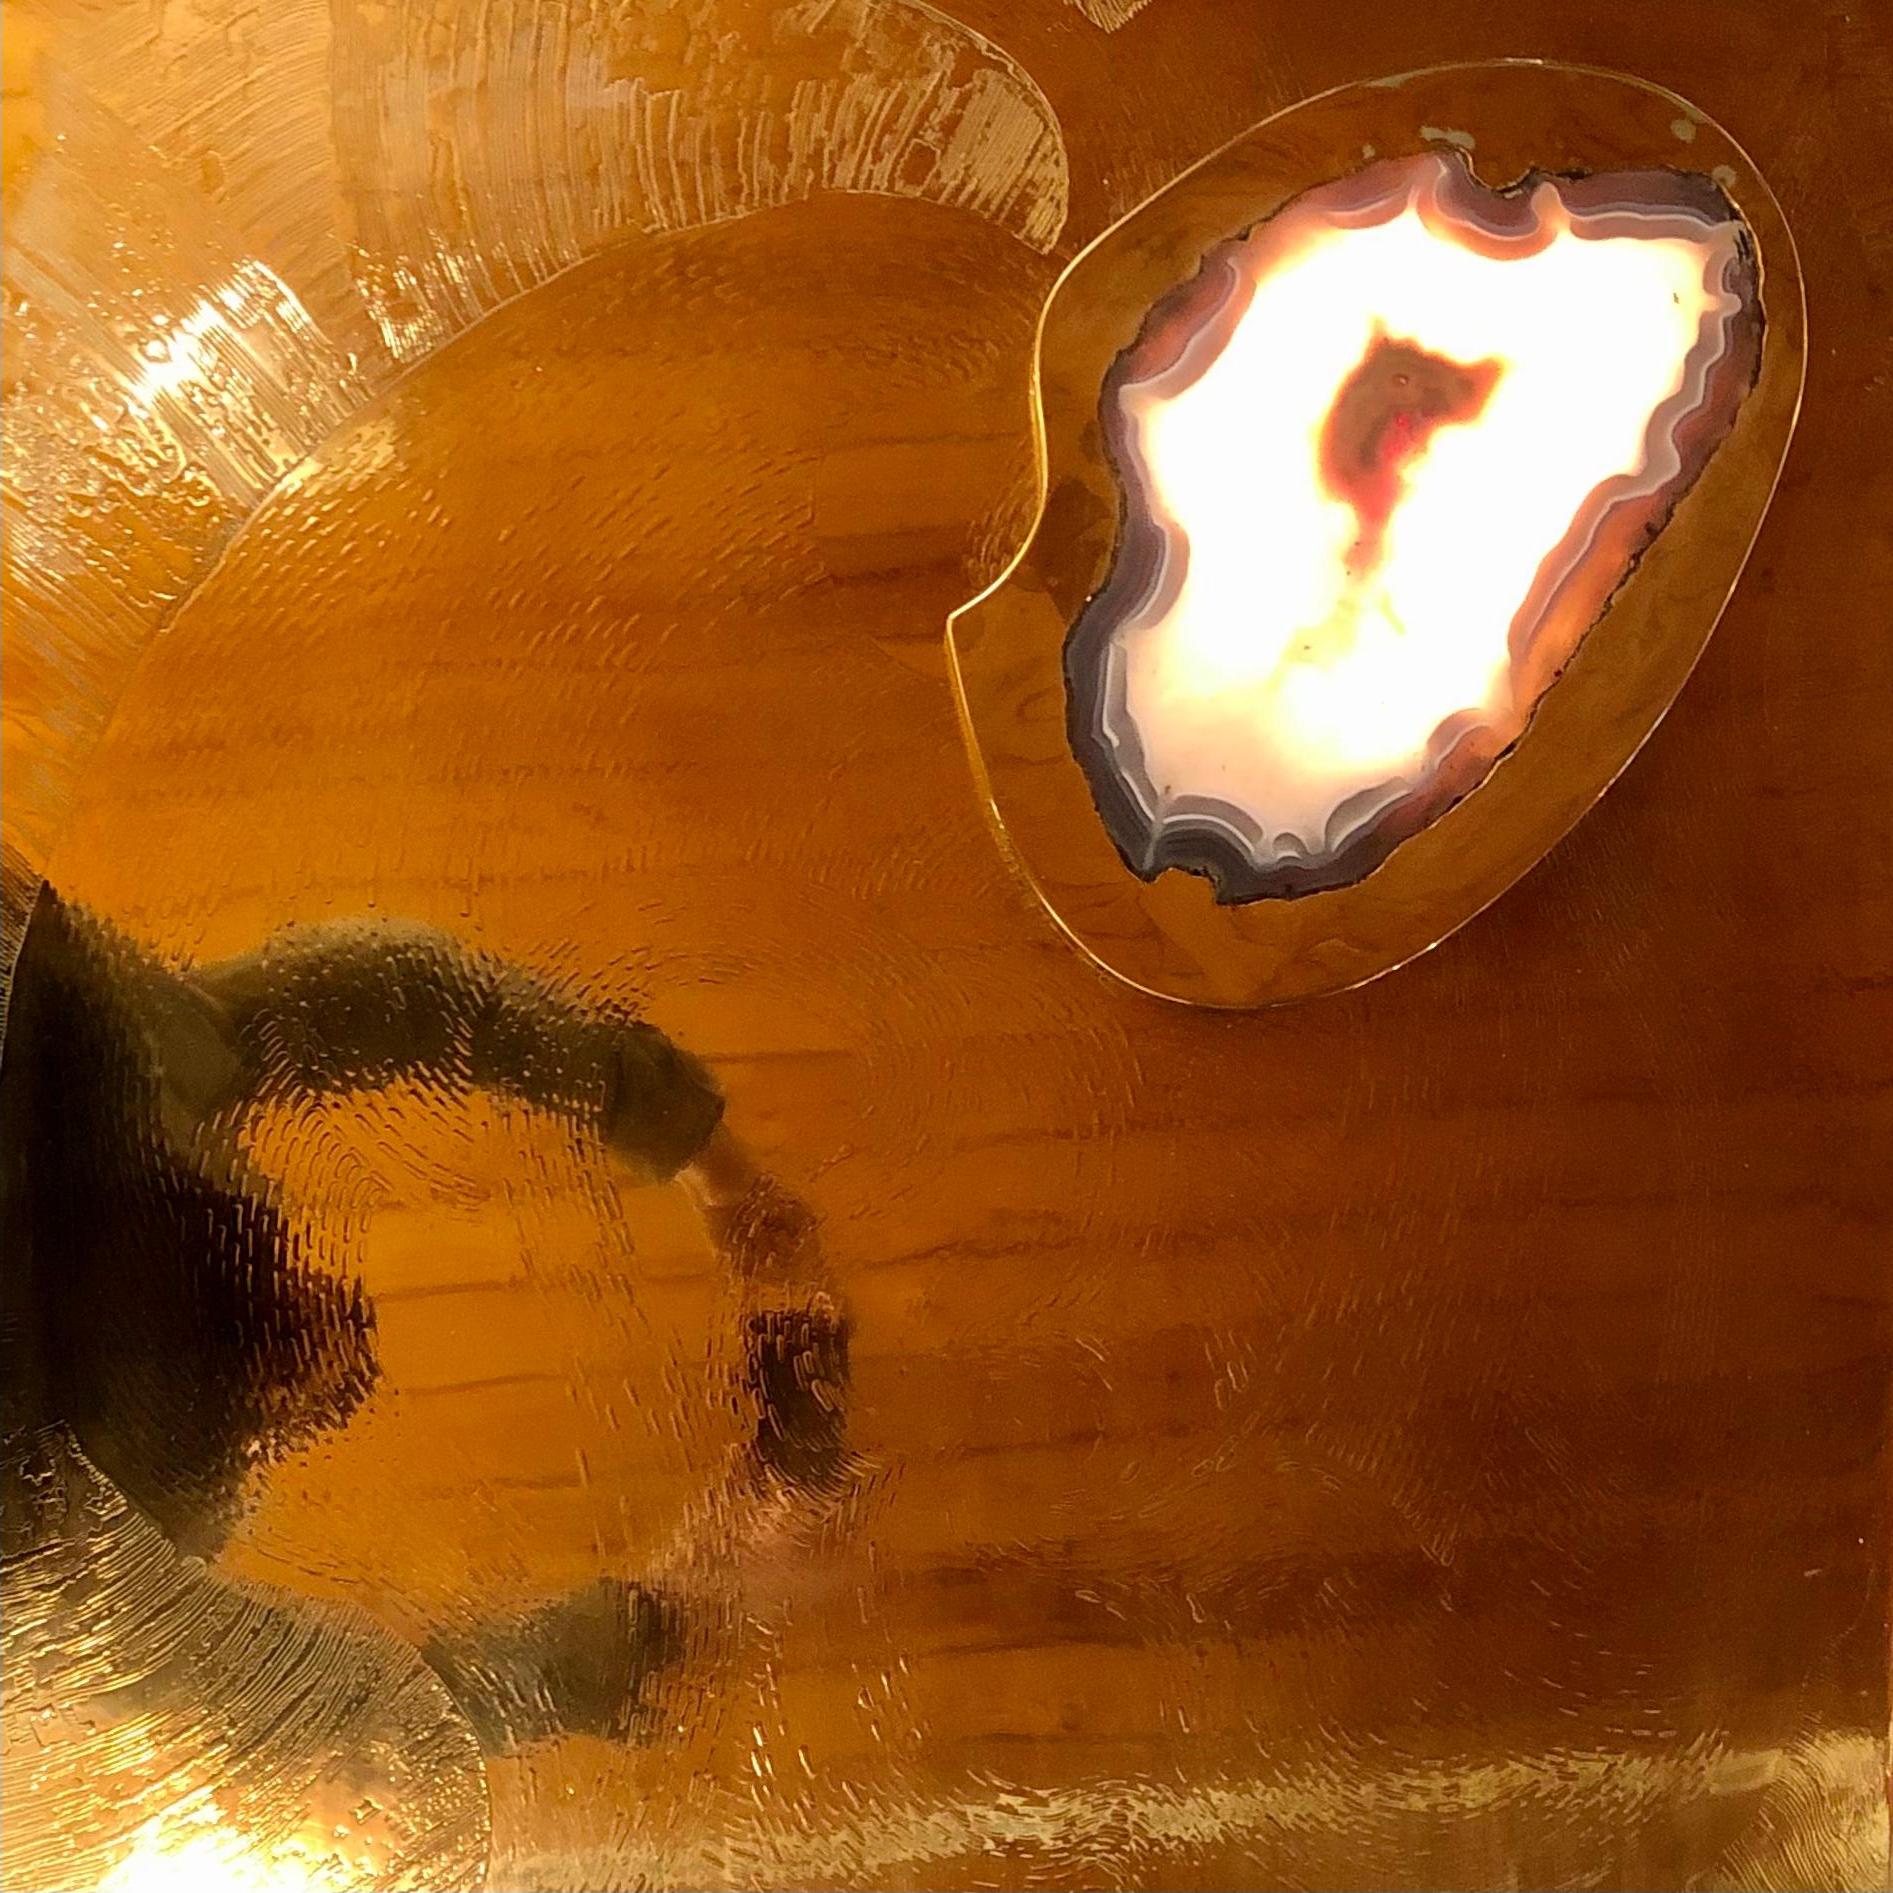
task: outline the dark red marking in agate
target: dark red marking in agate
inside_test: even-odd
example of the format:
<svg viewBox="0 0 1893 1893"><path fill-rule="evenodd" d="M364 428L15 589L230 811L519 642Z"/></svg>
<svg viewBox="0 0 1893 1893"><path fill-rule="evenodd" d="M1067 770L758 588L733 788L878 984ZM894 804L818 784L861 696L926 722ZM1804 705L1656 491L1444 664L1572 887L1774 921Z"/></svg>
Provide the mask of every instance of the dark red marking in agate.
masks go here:
<svg viewBox="0 0 1893 1893"><path fill-rule="evenodd" d="M1497 359L1464 364L1377 330L1361 360L1340 389L1322 428L1318 470L1326 491L1353 507L1361 529L1346 561L1356 577L1372 569L1381 556L1386 525L1406 486L1402 469L1421 454L1439 427L1471 423L1482 411L1503 370Z"/></svg>

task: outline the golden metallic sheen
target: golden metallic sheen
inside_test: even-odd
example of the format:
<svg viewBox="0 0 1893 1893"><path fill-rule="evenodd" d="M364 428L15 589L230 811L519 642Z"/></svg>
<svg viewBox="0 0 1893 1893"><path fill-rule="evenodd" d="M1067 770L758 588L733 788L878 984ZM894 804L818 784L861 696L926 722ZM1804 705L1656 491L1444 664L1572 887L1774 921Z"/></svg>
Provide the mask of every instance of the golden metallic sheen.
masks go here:
<svg viewBox="0 0 1893 1893"><path fill-rule="evenodd" d="M1862 0L1256 6L1221 0L676 0L8 2L6 26L5 952L0 1884L122 1893L615 1888L1884 1887L1887 1874L1887 1097L1893 1081L1891 378L1893 70ZM1124 300L1055 303L1100 325L1064 419L1093 415L1114 334L1272 190L1346 174L1390 129L1494 171L1569 155L1734 173L1780 341L1796 309L1783 225L1715 124L1648 86L1540 71L1351 93L1356 132L1296 101L1501 46L1638 69L1739 133L1794 227L1811 303L1806 414L1747 571L1689 687L1605 800L1492 908L1387 980L1263 1012L1151 997L1252 998L1266 981L1243 915L1138 882L1110 849L1066 743L1058 642L1110 549L1115 493L1089 474L1040 494L1032 409L1037 326L1062 271L1102 234L1260 122L1280 149ZM1724 505L1676 523L1691 608L1643 643L1590 773L1615 769L1700 645L1772 478L1794 374L1763 367ZM1030 636L957 651L1007 829L1000 834L970 772L943 625L1002 572L1037 524L1054 596L995 593ZM1465 899L1511 879L1563 823L1550 764L1490 854L1453 854ZM1451 914L1420 890L1357 957L1294 963L1347 977Z"/></svg>

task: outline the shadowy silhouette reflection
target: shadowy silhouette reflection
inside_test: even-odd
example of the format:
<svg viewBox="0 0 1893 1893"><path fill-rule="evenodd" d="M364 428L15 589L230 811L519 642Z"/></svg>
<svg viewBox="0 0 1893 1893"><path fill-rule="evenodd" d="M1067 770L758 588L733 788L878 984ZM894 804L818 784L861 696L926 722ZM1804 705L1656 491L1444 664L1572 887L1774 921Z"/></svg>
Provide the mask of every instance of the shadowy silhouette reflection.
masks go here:
<svg viewBox="0 0 1893 1893"><path fill-rule="evenodd" d="M638 1180L682 1184L739 1284L743 1309L742 1397L753 1416L742 1481L753 1509L837 1498L850 1481L844 1429L848 1326L826 1285L811 1213L752 1163L723 1121L723 1097L703 1065L642 1019L574 1002L517 969L419 926L363 921L286 932L241 959L175 972L104 923L46 889L35 906L18 965L0 1084L4 1131L7 1556L29 1553L34 1508L12 1502L51 1435L69 1431L93 1463L183 1551L214 1557L234 1525L246 1477L349 1422L378 1382L375 1309L363 1287L323 1267L240 1140L246 1115L260 1107L415 1080L441 1090L499 1093L571 1122ZM633 1740L646 1730L652 1676L680 1661L690 1644L691 1600L613 1573L539 1608L441 1632L422 1650L493 1753L572 1731Z"/></svg>

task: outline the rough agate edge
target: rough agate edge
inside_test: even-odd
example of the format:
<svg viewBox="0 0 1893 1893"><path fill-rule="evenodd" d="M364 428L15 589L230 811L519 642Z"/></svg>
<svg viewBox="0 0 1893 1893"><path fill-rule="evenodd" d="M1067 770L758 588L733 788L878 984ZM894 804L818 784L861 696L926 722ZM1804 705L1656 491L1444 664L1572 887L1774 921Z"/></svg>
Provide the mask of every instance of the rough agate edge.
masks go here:
<svg viewBox="0 0 1893 1893"><path fill-rule="evenodd" d="M1533 710L1727 433L1759 370L1763 320L1753 242L1731 203L1711 178L1662 169L1556 177L1533 173L1501 192L1478 183L1458 153L1384 162L1296 197L1270 218L1209 250L1197 275L1159 300L1105 379L1100 408L1103 438L1121 496L1117 545L1108 577L1072 626L1064 650L1069 740L1123 861L1145 881L1171 868L1207 876L1224 905L1315 893L1360 881L1400 845L1474 790L1525 730ZM1535 255L1558 235L1560 209L1574 236L1708 239L1709 301L1675 391L1651 412L1638 470L1600 482L1539 566L1506 634L1510 673L1501 700L1444 717L1430 732L1419 767L1360 781L1335 801L1318 833L1301 833L1198 784L1153 782L1142 733L1126 699L1127 640L1163 624L1190 567L1188 523L1168 514L1151 479L1127 396L1173 398L1199 379L1228 346L1264 277L1317 233L1382 225L1411 208L1433 230L1494 261Z"/></svg>

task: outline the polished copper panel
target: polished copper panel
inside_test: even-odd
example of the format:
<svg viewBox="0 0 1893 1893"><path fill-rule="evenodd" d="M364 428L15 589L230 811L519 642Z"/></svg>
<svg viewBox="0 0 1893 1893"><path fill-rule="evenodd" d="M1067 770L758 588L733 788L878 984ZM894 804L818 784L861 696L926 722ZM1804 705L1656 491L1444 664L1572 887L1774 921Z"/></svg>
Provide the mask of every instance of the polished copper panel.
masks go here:
<svg viewBox="0 0 1893 1893"><path fill-rule="evenodd" d="M1888 1096L1893 925L1889 477L1893 75L1871 9L1847 5L1232 8L1223 0L603 8L25 4L7 15L6 881L10 995L0 1882L17 1887L1871 1887L1885 1883ZM1030 387L1036 325L1062 269L1095 237L1257 122L1334 87L1504 48L1633 69L1726 123L1778 194L1808 283L1808 400L1778 495L1697 674L1607 798L1491 909L1389 979L1268 1013L1163 1003L1102 972L1049 920L974 794L940 627L1017 552L1037 511ZM16 1161L41 1181L78 1176L20 1261ZM1676 108L1678 157L1712 172L1715 131Z"/></svg>

